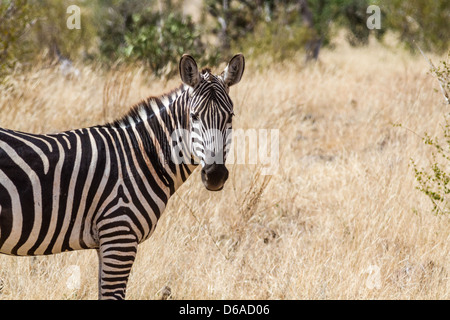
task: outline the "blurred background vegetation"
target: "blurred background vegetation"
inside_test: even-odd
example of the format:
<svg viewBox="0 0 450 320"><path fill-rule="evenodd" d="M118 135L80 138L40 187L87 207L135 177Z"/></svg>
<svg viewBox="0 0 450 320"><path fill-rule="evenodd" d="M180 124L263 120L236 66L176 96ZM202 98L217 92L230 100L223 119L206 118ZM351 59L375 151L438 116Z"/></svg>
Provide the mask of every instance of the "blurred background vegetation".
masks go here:
<svg viewBox="0 0 450 320"><path fill-rule="evenodd" d="M442 53L449 49L450 39L450 1L446 0L377 0L177 0L0 0L0 79L14 70L28 68L40 61L52 62L59 61L64 57L78 63L97 63L105 67L120 64L145 64L156 76L167 76L176 72L178 60L182 54L188 52L196 57L202 65L206 64L213 65L237 51L243 52L248 58L256 60L262 55L270 57L271 61L299 58L298 52L306 61L319 59L320 48L333 45L333 40L341 30L345 30L348 42L353 46L367 45L370 36L382 41L386 33L390 32L398 38L400 44L414 51L416 41L424 50ZM368 5L378 5L381 10L381 30L369 30L365 24L371 13L367 13ZM70 5L77 5L81 10L81 29L71 29L67 28L67 20L71 14L66 11Z"/></svg>

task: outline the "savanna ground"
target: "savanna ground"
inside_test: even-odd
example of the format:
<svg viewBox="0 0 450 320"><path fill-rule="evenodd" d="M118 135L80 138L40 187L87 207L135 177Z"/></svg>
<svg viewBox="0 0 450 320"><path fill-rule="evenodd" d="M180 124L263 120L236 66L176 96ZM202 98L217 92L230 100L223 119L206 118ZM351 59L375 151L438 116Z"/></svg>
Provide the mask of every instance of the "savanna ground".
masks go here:
<svg viewBox="0 0 450 320"><path fill-rule="evenodd" d="M127 299L160 299L170 287L171 299L450 299L450 221L448 216L433 215L428 199L417 190L410 159L427 166L430 152L416 133L438 134L446 109L436 81L428 73L429 66L422 57L376 43L364 48L355 49L343 44L332 50L322 50L319 63L305 67L301 55L296 62L262 68L254 61L249 61L242 82L230 90L235 104L234 128L279 128L280 156L278 172L271 176L263 176L258 165L229 165L230 177L222 192L214 193L205 190L196 172L173 197L153 236L140 246L128 285ZM94 68L82 68L80 79L64 79L56 68L44 69L38 67L31 73L13 75L9 87L1 87L0 106L0 126L37 133L48 133L99 124L124 114L132 104L147 96L163 93L179 85L179 79L164 81L149 78L144 68L123 69L105 73ZM0 255L0 299L97 299L97 257L94 250L43 257L21 258ZM79 267L81 281L78 286L70 282ZM430 55L436 63L444 58Z"/></svg>

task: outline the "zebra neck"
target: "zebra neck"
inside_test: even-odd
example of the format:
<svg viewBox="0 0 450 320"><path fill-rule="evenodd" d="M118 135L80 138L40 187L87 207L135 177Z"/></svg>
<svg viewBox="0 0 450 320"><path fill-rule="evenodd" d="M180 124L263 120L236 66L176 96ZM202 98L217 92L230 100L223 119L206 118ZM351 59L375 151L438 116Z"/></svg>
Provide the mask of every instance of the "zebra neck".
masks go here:
<svg viewBox="0 0 450 320"><path fill-rule="evenodd" d="M186 161L174 161L174 152L179 151L174 149L174 132L189 132L190 123L187 102L188 97L187 86L182 85L168 94L157 97L151 97L144 100L132 108L129 113L122 118L110 124L114 129L122 129L132 133L135 139L132 139L134 149L139 149L144 157L148 159L156 171L160 173L166 179L165 183L170 190L170 194L174 193L190 175L196 167L189 154ZM189 146L183 142L175 147L184 150L190 150Z"/></svg>
<svg viewBox="0 0 450 320"><path fill-rule="evenodd" d="M190 114L188 101L189 97L189 92L185 89L170 105L167 109L169 113L169 118L174 120L174 126L171 131L170 151L171 161L177 169L179 180L177 188L188 179L188 178L196 168L198 164L194 159L192 155L191 142L191 131Z"/></svg>

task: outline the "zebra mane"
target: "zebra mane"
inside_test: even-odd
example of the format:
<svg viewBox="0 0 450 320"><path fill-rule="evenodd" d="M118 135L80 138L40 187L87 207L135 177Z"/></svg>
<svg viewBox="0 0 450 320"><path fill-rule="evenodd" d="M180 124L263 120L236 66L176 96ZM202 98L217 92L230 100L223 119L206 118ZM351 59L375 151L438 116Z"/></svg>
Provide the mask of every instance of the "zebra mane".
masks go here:
<svg viewBox="0 0 450 320"><path fill-rule="evenodd" d="M164 109L168 107L178 96L187 90L187 85L181 84L180 86L167 93L163 94L159 96L151 96L142 100L138 103L132 106L126 114L119 118L105 125L112 127L127 127L133 124L138 123L153 117L156 115L156 111L160 112ZM145 119L143 119L143 115L145 115ZM154 110L156 106L157 110Z"/></svg>
<svg viewBox="0 0 450 320"><path fill-rule="evenodd" d="M204 79L208 81L209 81L210 76L212 75L211 70L209 67L206 67L202 69L201 74Z"/></svg>
<svg viewBox="0 0 450 320"><path fill-rule="evenodd" d="M132 106L130 110L123 116L107 124L106 126L115 127L127 127L136 123L139 123L143 121L151 118L155 116L156 112L160 113L164 109L170 105L177 97L189 88L186 84L181 84L180 86L165 94L158 96L151 96ZM210 81L212 75L210 67L206 67L201 70L201 77L206 81ZM144 120L142 115L146 115Z"/></svg>

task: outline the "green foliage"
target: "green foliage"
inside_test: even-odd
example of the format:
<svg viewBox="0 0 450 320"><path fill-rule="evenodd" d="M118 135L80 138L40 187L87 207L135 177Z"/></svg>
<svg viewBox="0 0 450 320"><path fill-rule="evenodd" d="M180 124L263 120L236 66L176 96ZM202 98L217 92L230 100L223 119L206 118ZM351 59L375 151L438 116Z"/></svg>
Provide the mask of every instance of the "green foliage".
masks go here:
<svg viewBox="0 0 450 320"><path fill-rule="evenodd" d="M101 58L103 62L113 62L121 57L120 56L119 52L125 44L125 35L133 26L133 14L138 13L142 13L147 8L152 6L154 1L143 1L131 0L127 1L121 0L97 0L94 8L95 16L99 17L97 18L95 25L98 31L99 39L98 47Z"/></svg>
<svg viewBox="0 0 450 320"><path fill-rule="evenodd" d="M90 8L86 6L84 1L60 0L6 0L0 2L0 79L12 70L18 64L23 66L32 65L35 59L45 52L54 54L56 46L64 55L74 59L87 52L93 45L96 33L91 22L92 17ZM81 29L67 29L68 7L73 4L81 6Z"/></svg>
<svg viewBox="0 0 450 320"><path fill-rule="evenodd" d="M431 138L426 132L422 138L424 143L432 149L432 158L427 168L419 168L415 161L411 159L412 164L414 171L416 180L418 184L417 189L424 193L430 200L433 205L433 212L441 214L445 214L450 213L450 125L450 114L446 113L444 116L445 124L441 126L442 130L441 135L442 142L439 138ZM435 70L431 71L440 78L445 88L450 88L450 66L445 62L441 62L440 66Z"/></svg>
<svg viewBox="0 0 450 320"><path fill-rule="evenodd" d="M308 3L313 14L314 28L319 36L321 37L324 45L329 44L337 32L338 28L344 28L349 31L347 37L350 44L354 46L368 44L369 34L374 34L377 38L381 38L386 29L376 30L370 30L367 26L367 20L369 16L366 9L373 4L377 5L377 1L363 0L334 0L330 1L324 0L309 0ZM381 7L382 15L385 14L383 7Z"/></svg>
<svg viewBox="0 0 450 320"><path fill-rule="evenodd" d="M175 71L180 55L187 52L195 56L203 64L215 64L223 56L229 57L235 51L242 51L255 60L259 55L271 56L272 60L280 61L294 57L298 53L329 45L340 28L348 30L348 41L353 45L366 45L371 34L381 38L386 31L391 30L399 34L399 39L412 49L414 40L425 50L443 51L449 49L450 35L448 31L448 18L450 14L450 2L446 0L413 0L409 1L391 0L203 0L201 20L193 22L191 18L182 13L182 1L142 0L1 0L0 7L0 79L18 66L33 65L35 60L44 57L55 57L56 47L65 56L73 60L98 61L107 66L119 61L125 63L144 62L156 75L169 74ZM381 30L369 30L366 25L368 15L366 11L370 4L379 5L382 15ZM67 8L71 5L77 5L81 10L81 29L67 29Z"/></svg>
<svg viewBox="0 0 450 320"><path fill-rule="evenodd" d="M46 48L53 52L55 46L57 46L63 55L75 59L87 53L92 47L94 43L96 34L92 21L94 17L89 6L85 1L79 0L33 0L34 14L37 20L36 24L32 29L30 35L30 39L33 43L33 48L36 55ZM77 5L80 9L80 29L69 29L67 26L67 20L72 13L67 13L67 8L72 5Z"/></svg>
<svg viewBox="0 0 450 320"><path fill-rule="evenodd" d="M399 35L400 39L406 46L412 50L416 49L414 41L418 43L423 49L428 51L432 50L440 53L448 51L450 40L449 23L450 11L450 2L447 0L436 0L432 1L426 0L411 0L407 1L399 0L380 0L380 6L388 12L383 23L384 28L396 31Z"/></svg>
<svg viewBox="0 0 450 320"><path fill-rule="evenodd" d="M100 47L102 55L113 61L118 60L129 62L145 62L157 76L166 73L174 73L177 69L179 60L182 54L187 53L198 56L198 60L203 64L216 63L218 54L214 52L209 54L200 36L200 29L194 24L189 16L183 17L181 13L174 9L170 13L162 12L156 12L149 7L143 8L136 7L130 8L125 0L117 11L110 10L110 21L116 22L106 24L102 32Z"/></svg>
<svg viewBox="0 0 450 320"><path fill-rule="evenodd" d="M339 13L342 4L341 1L327 1L323 0L313 1L309 0L308 3L311 11L313 15L313 27L318 35L322 40L323 45L327 45L329 43L332 36L331 31L331 23L335 20Z"/></svg>
<svg viewBox="0 0 450 320"><path fill-rule="evenodd" d="M389 30L393 31L398 34L401 42L411 49L415 49L414 41L418 43L424 50L442 53L448 50L450 42L449 24L450 10L450 2L446 0L437 0L433 1L423 0L413 0L407 1L397 0L307 0L314 17L314 28L323 39L324 46L334 37L332 26L341 26L349 31L348 39L351 45L364 45L368 43L369 34L373 34L379 39ZM381 11L381 30L369 30L366 25L368 15L366 11L369 5L377 5Z"/></svg>
<svg viewBox="0 0 450 320"><path fill-rule="evenodd" d="M230 33L230 40L233 48L238 48L249 56L270 55L276 62L295 57L297 52L302 51L316 40L322 46L328 46L340 28L345 28L349 31L348 38L351 45L364 45L368 43L369 36L374 33L380 38L384 30L368 30L366 23L368 16L366 11L369 4L369 0L336 0L274 1L263 1L265 10L257 10L255 2L250 5L248 1L243 1L244 4L237 5L240 1L230 1L231 21L232 25L237 27L237 23L233 22L239 17L239 21L247 21L244 29L248 31L243 34ZM221 11L217 8L222 1L210 0L206 3L215 3L214 11ZM312 16L308 17L301 9L305 3ZM216 12L213 16L220 15Z"/></svg>
<svg viewBox="0 0 450 320"><path fill-rule="evenodd" d="M367 12L368 5L377 4L376 1L358 0L354 0L350 1L344 1L340 10L341 20L341 25L348 29L349 31L347 38L350 44L354 46L363 45L368 45L369 37L372 33L380 40L385 33L387 28L385 28L370 30L367 26L367 20L369 16ZM382 5L380 8L381 20L387 14Z"/></svg>
<svg viewBox="0 0 450 320"><path fill-rule="evenodd" d="M252 33L259 22L266 20L270 20L272 13L272 6L275 1L268 0L262 1L228 0L205 0L204 3L207 14L214 18L215 23L211 30L213 34L218 36L222 51L229 51L232 44ZM264 12L263 7L269 8L269 12Z"/></svg>
<svg viewBox="0 0 450 320"><path fill-rule="evenodd" d="M240 51L245 53L250 59L254 58L255 60L262 56L269 56L271 60L280 62L286 60L291 59L296 57L296 53L302 50L307 42L312 36L310 31L304 26L300 24L294 25L285 25L275 22L271 22L269 23L261 23L256 26L254 31L233 43L232 47L234 51Z"/></svg>
<svg viewBox="0 0 450 320"><path fill-rule="evenodd" d="M189 17L183 18L179 13L171 13L166 17L162 17L156 14L134 14L132 18L133 22L130 29L124 35L125 44L120 51L121 56L133 60L145 61L158 76L167 66L171 72L177 70L179 58L184 54L188 52L196 56L201 57L200 61L205 62L205 54L206 49L201 41L199 32Z"/></svg>
<svg viewBox="0 0 450 320"><path fill-rule="evenodd" d="M0 1L0 80L14 68L19 61L18 57L19 57L27 53L26 47L22 45L21 39L23 38L33 21L32 14L32 8L27 0L22 0L14 1L10 0Z"/></svg>
<svg viewBox="0 0 450 320"><path fill-rule="evenodd" d="M445 93L445 97L448 103L450 103L448 94L450 91L450 65L445 61L441 61L441 64L436 68L433 67L431 71L438 80L441 86L441 91L442 89ZM450 56L450 51L449 54Z"/></svg>

